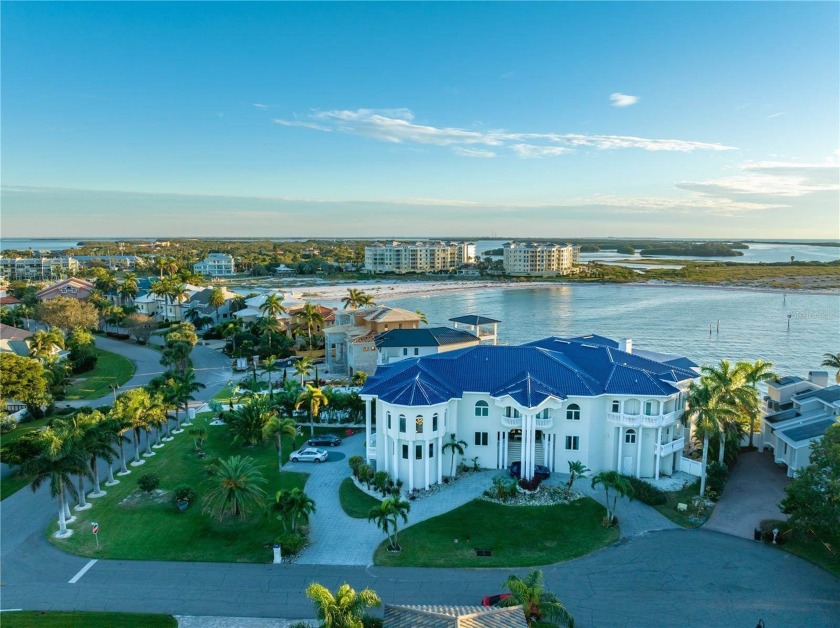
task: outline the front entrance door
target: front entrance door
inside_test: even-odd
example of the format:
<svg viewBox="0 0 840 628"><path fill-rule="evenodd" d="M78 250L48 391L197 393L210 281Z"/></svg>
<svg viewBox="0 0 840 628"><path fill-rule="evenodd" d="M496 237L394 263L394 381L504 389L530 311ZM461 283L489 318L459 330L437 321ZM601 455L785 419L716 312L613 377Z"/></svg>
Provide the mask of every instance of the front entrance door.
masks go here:
<svg viewBox="0 0 840 628"><path fill-rule="evenodd" d="M622 463L622 474L627 475L632 475L632 456L624 456Z"/></svg>

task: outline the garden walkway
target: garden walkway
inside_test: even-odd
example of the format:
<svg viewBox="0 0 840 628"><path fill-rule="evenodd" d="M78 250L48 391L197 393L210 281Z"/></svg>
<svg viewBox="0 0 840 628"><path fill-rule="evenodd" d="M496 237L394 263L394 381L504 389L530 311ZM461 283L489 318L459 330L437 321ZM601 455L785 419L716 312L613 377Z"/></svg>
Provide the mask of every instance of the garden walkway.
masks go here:
<svg viewBox="0 0 840 628"><path fill-rule="evenodd" d="M351 455L363 455L363 434L357 434L343 441L342 445L327 451L345 454L341 460L316 465L312 463L287 463L283 469L310 473L305 492L316 502L317 511L310 520L310 545L295 561L302 564L371 565L374 551L384 539L383 533L372 523L366 520L349 517L340 506L338 488L342 480L352 475L347 460ZM492 478L503 472L495 469L470 474L431 496L412 502L407 526L446 513L478 497L491 486ZM656 530L673 529L678 527L654 509L640 502L621 499L617 509L623 539ZM588 478L575 483L575 489L604 505L604 490L592 490ZM569 475L555 473L547 482L553 485L566 483Z"/></svg>

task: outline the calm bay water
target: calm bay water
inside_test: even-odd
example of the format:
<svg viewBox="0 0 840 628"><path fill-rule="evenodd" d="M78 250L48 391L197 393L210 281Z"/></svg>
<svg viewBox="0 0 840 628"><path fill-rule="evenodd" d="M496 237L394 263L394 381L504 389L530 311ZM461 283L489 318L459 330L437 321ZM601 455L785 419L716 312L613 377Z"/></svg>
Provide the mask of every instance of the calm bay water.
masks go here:
<svg viewBox="0 0 840 628"><path fill-rule="evenodd" d="M388 305L412 310L419 309L427 315L430 325L449 325L448 318L466 314L478 314L501 320L500 341L509 344L518 344L548 336L575 336L592 333L614 338L632 338L636 347L687 356L699 364L715 363L721 359L762 359L772 361L778 373L806 375L809 370L819 370L825 352L840 352L840 296L773 293L697 288L611 285L573 285L545 288L502 290L470 290L463 293L389 300ZM720 319L720 332L715 331Z"/></svg>

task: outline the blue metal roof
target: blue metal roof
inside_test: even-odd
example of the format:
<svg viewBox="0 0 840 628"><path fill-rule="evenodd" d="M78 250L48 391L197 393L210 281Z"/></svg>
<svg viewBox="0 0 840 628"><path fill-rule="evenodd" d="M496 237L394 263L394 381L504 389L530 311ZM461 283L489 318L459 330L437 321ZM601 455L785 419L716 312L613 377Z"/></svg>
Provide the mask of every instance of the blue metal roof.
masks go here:
<svg viewBox="0 0 840 628"><path fill-rule="evenodd" d="M482 392L497 397L509 395L525 407L536 407L549 396L561 399L571 396L594 396L602 394L639 395L668 395L677 391L675 383L699 377L694 371L621 351L613 347L613 341L591 345L592 336L568 339L548 338L521 346L502 346L480 345L440 354L408 359L378 368L375 376L368 379L361 393L377 396L387 402L399 405L430 405L461 397L464 392Z"/></svg>
<svg viewBox="0 0 840 628"><path fill-rule="evenodd" d="M480 338L463 330L458 330L447 327L436 327L434 328L410 329L396 329L377 335L375 341L377 348L386 347L414 347L441 346L471 342L478 342Z"/></svg>
<svg viewBox="0 0 840 628"><path fill-rule="evenodd" d="M449 319L452 323L453 322L471 325L482 325L487 324L500 323L501 321L477 315L466 315Z"/></svg>

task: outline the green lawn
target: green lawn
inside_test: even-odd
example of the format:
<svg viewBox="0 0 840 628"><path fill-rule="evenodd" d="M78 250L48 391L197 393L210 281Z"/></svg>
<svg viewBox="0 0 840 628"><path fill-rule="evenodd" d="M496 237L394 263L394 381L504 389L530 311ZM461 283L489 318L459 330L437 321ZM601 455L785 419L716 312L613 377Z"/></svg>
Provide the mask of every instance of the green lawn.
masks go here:
<svg viewBox="0 0 840 628"><path fill-rule="evenodd" d="M134 364L123 356L98 349L94 349L98 357L96 366L93 370L79 375L76 383L67 388L66 395L67 400L90 399L96 399L104 396L112 392L111 384L116 383L121 386L131 378L135 371Z"/></svg>
<svg viewBox="0 0 840 628"><path fill-rule="evenodd" d="M600 524L605 515L605 509L591 498L584 498L566 505L516 507L475 500L443 515L418 523L400 532L399 539L403 549L400 553L388 553L384 541L375 552L374 561L375 565L433 567L520 567L550 564L582 556L616 541L620 537L618 528L606 529ZM492 557L480 557L476 555L476 549L491 549Z"/></svg>
<svg viewBox="0 0 840 628"><path fill-rule="evenodd" d="M821 567L840 578L840 548L835 547L833 554L821 543L814 539L806 539L792 532L789 524L785 521L762 521L762 529L771 529L776 526L780 531L780 535L788 540L784 544L769 545L791 553L811 562Z"/></svg>
<svg viewBox="0 0 840 628"><path fill-rule="evenodd" d="M123 613L89 612L52 612L26 611L22 612L3 612L2 617L2 628L153 628L162 628L177 627L178 623L174 617L166 615L158 615Z"/></svg>
<svg viewBox="0 0 840 628"><path fill-rule="evenodd" d="M353 481L353 479L348 477L343 480L339 487L339 497L342 508L346 514L351 517L366 519L371 509L377 506L381 503L378 499L372 497L358 488Z"/></svg>
<svg viewBox="0 0 840 628"><path fill-rule="evenodd" d="M703 522L691 521L688 517L696 517L697 513L690 509L684 512L677 511L677 506L680 502L690 506L693 498L699 495L699 480L689 485L678 491L666 492L667 501L666 504L653 506L659 512L676 524L686 528L698 528ZM711 515L711 510L703 515L707 517Z"/></svg>
<svg viewBox="0 0 840 628"><path fill-rule="evenodd" d="M193 440L186 432L177 436L141 467L130 467L131 475L119 478L122 484L107 489L108 496L95 500L93 509L77 513L78 520L70 526L76 533L67 539L58 540L51 536L58 526L54 522L49 530L51 542L62 549L75 554L100 558L229 562L270 562L272 556L269 547L282 530L281 523L259 511L245 519L229 519L221 522L202 512L200 502L207 476L203 460L199 459L194 449ZM283 488L304 487L308 475L278 470L278 455L272 442L256 447L233 446L224 426L211 426L208 440L204 446L208 459L215 456L226 458L232 455L246 455L257 459L268 482L264 487L270 497ZM121 504L122 500L136 491L138 478L145 473L154 473L161 478L160 489L171 490L182 484L188 484L198 492L198 500L183 512L179 512L169 498L159 503L152 500L133 505ZM99 522L101 548L97 549L94 537L90 532L90 521ZM291 451L287 442L283 452ZM128 455L133 448L129 445L126 449Z"/></svg>

